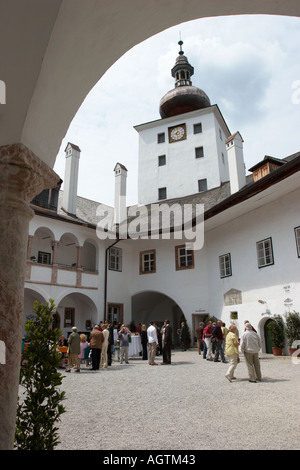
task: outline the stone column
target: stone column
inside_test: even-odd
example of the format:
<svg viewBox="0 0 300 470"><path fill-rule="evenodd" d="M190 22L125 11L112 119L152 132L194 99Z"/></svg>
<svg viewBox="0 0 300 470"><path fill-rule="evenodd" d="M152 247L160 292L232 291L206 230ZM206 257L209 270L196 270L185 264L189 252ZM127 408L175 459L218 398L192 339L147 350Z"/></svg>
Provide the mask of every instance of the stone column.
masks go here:
<svg viewBox="0 0 300 470"><path fill-rule="evenodd" d="M81 287L82 276L82 272L83 270L81 266L81 262L82 246L77 246L77 265L76 282L76 287Z"/></svg>
<svg viewBox="0 0 300 470"><path fill-rule="evenodd" d="M19 375L23 321L25 262L27 251L29 221L33 217L34 213L30 208L28 203L44 189L48 189L59 186L60 178L51 169L22 144L13 144L0 147L0 235L1 239L0 248L0 340L5 344L5 360L0 366L0 450L9 450L13 448L19 385Z"/></svg>
<svg viewBox="0 0 300 470"><path fill-rule="evenodd" d="M58 241L54 241L53 244L53 248L52 265L51 284L57 284L57 278L58 268L57 259Z"/></svg>

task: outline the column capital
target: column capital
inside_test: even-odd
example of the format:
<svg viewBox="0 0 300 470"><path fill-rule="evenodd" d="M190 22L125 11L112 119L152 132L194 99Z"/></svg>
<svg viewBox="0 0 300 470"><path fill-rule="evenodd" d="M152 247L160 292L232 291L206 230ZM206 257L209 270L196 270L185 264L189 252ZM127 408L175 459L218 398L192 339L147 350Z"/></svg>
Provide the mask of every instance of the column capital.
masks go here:
<svg viewBox="0 0 300 470"><path fill-rule="evenodd" d="M7 203L10 201L29 202L44 189L48 189L56 187L61 183L61 179L46 163L41 160L29 149L23 143L18 143L2 146L0 146L0 192L2 201Z"/></svg>

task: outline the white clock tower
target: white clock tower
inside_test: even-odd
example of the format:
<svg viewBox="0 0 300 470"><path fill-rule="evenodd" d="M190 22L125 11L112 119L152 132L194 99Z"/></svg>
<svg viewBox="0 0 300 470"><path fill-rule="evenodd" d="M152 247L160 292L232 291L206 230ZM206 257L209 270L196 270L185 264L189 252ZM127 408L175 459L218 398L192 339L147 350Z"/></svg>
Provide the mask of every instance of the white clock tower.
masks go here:
<svg viewBox="0 0 300 470"><path fill-rule="evenodd" d="M138 203L143 204L155 203L167 199L180 198L214 188L229 180L229 173L226 146L226 141L231 135L226 123L217 105L211 105L209 98L204 91L192 85L191 78L195 70L190 64L182 49L182 41L179 41L180 49L176 62L171 72L175 80L175 87L164 95L160 102L159 111L162 119L135 126L136 130L139 134L139 168Z"/></svg>

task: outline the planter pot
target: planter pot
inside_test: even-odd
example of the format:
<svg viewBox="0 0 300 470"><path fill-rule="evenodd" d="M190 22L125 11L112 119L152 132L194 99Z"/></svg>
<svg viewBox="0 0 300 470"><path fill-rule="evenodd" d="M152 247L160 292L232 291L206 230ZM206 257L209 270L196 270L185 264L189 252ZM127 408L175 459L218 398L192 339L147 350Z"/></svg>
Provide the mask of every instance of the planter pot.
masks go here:
<svg viewBox="0 0 300 470"><path fill-rule="evenodd" d="M290 357L291 356L292 356L294 352L298 350L300 348L289 348ZM300 354L300 350L298 356L298 358Z"/></svg>
<svg viewBox="0 0 300 470"><path fill-rule="evenodd" d="M273 352L273 355L276 356L282 356L283 348L280 348L274 347L272 348Z"/></svg>

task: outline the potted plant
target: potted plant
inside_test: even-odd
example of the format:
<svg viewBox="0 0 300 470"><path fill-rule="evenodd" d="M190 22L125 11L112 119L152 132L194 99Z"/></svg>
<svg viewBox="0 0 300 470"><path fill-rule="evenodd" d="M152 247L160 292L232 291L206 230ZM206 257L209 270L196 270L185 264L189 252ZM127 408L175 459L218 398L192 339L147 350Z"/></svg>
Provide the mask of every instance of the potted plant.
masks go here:
<svg viewBox="0 0 300 470"><path fill-rule="evenodd" d="M288 340L289 351L291 356L297 349L298 348L292 348L292 345L295 341L300 340L300 316L299 312L294 311L292 312L286 312L285 314L285 318L286 328L285 326L287 340Z"/></svg>
<svg viewBox="0 0 300 470"><path fill-rule="evenodd" d="M272 346L273 354L277 356L280 355L281 357L285 342L285 328L283 318L279 315L274 315L271 322L269 323L268 323L267 327L269 331L272 343Z"/></svg>

